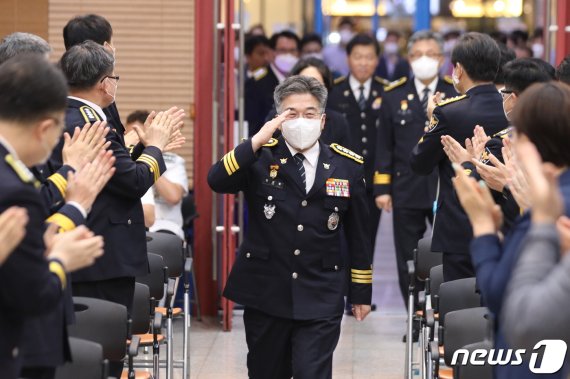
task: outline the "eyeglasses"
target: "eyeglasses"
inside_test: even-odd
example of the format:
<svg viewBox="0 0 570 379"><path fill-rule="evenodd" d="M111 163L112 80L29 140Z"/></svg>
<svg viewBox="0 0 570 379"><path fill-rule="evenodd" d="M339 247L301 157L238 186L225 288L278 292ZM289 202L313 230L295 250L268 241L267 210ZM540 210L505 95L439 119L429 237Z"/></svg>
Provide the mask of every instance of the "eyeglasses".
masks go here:
<svg viewBox="0 0 570 379"><path fill-rule="evenodd" d="M500 92L503 98L504 99L505 99L516 91L512 90L502 89L498 92Z"/></svg>
<svg viewBox="0 0 570 379"><path fill-rule="evenodd" d="M103 77L100 81L101 84L105 79L109 78L115 80L117 82L119 81L120 77L118 76L113 76L107 75Z"/></svg>
<svg viewBox="0 0 570 379"><path fill-rule="evenodd" d="M443 54L431 52L424 53L426 54L420 53L413 52L415 53L410 53L409 56L410 60L415 60L420 58L425 55L426 56L429 58L436 59L440 57Z"/></svg>

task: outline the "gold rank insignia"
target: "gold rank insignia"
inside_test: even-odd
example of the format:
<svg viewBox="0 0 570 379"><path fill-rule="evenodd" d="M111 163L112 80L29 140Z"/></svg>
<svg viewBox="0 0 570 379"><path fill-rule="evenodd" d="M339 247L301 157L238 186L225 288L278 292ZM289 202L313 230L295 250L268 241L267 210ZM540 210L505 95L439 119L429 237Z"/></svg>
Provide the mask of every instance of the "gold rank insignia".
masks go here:
<svg viewBox="0 0 570 379"><path fill-rule="evenodd" d="M376 110L380 109L382 103L382 99L381 97L377 97L374 101L372 105L372 109Z"/></svg>
<svg viewBox="0 0 570 379"><path fill-rule="evenodd" d="M286 164L288 159L289 158L281 158L280 161L281 164Z"/></svg>
<svg viewBox="0 0 570 379"><path fill-rule="evenodd" d="M351 159L357 162L358 163L362 164L364 163L364 159L363 157L344 147L335 143L331 143L330 147L333 151L341 155Z"/></svg>
<svg viewBox="0 0 570 379"><path fill-rule="evenodd" d="M270 165L270 172L269 176L273 179L277 177L278 172L279 168L279 165Z"/></svg>
<svg viewBox="0 0 570 379"><path fill-rule="evenodd" d="M401 100L401 109L402 111L406 111L408 108L408 104L407 100Z"/></svg>

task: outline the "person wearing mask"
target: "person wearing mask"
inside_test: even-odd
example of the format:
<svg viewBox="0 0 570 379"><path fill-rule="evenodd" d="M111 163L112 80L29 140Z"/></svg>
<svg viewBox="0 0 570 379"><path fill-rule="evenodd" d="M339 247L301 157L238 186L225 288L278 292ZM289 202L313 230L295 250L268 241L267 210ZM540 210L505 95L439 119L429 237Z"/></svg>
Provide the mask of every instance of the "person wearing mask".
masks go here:
<svg viewBox="0 0 570 379"><path fill-rule="evenodd" d="M514 51L510 49L503 43L497 42L500 50L500 56L501 56L499 65L499 69L493 82L499 92L505 87L505 82L504 77L503 68L507 63L516 59L516 55Z"/></svg>
<svg viewBox="0 0 570 379"><path fill-rule="evenodd" d="M410 153L430 123L427 117L427 106L429 98L437 92L444 94L444 98L449 98L457 95L450 80L439 77L439 71L443 62L443 39L437 34L430 31L419 31L412 35L408 43L408 56L414 77L409 80L405 77L385 88L380 111L380 122L377 138L375 170L373 180L375 200L378 208L388 212L393 212L393 228L399 283L402 296L406 305L409 285L407 265L407 261L413 259L413 252L426 230L426 221L433 222L433 203L436 197L437 177L436 170L427 176L419 176L412 171L410 165Z"/></svg>
<svg viewBox="0 0 570 379"><path fill-rule="evenodd" d="M253 77L247 80L245 83L244 93L245 119L248 123L249 136L253 136L262 127L267 116L273 107L273 99L272 95L276 86L285 79L299 58L301 41L297 35L290 31L283 31L273 35L270 40L270 45L273 52L271 62L268 67L263 67L254 72Z"/></svg>
<svg viewBox="0 0 570 379"><path fill-rule="evenodd" d="M410 66L407 60L400 55L400 40L401 36L399 32L391 30L387 34L386 38L383 45L384 49L376 69L376 75L386 79L391 82L403 77L409 77L410 73Z"/></svg>
<svg viewBox="0 0 570 379"><path fill-rule="evenodd" d="M444 76L451 75L453 70L453 65L451 62L451 53L461 35L460 31L452 30L447 32L443 34L444 42L444 63L441 69L441 75Z"/></svg>
<svg viewBox="0 0 570 379"><path fill-rule="evenodd" d="M453 79L454 87L460 96L443 100L438 92L430 100L428 107L429 124L424 135L413 149L410 160L412 170L419 175L430 175L435 168L439 168L439 184L432 242L432 251L443 251L443 274L445 282L475 275L469 253L469 243L472 237L472 231L467 216L461 207L453 190L452 179L455 175L451 162L445 153L441 137L448 135L461 143L472 136L475 125L481 125L487 134L494 134L506 128L508 123L503 110L501 97L493 83L500 62L500 51L495 41L487 35L473 32L462 36L452 52L452 62L454 66Z"/></svg>
<svg viewBox="0 0 570 379"><path fill-rule="evenodd" d="M217 193L236 193L243 190L248 205L249 227L225 286L224 297L244 305L244 320L248 352L247 365L250 378L331 378L333 353L339 339L346 287L356 320L363 320L370 311L372 271L367 232L368 213L362 159L350 150L335 144L329 146L318 140L325 122L324 114L327 97L326 88L315 79L303 76L292 76L277 87L274 95L278 116L265 124L258 133L229 152L209 170L208 183ZM343 264L340 244L344 236L349 245L349 259ZM281 129L282 137L272 138L277 129Z"/></svg>
<svg viewBox="0 0 570 379"><path fill-rule="evenodd" d="M377 208L373 194L373 178L376 149L377 131L380 123L379 116L384 88L389 82L382 78L374 76L374 71L377 66L380 47L375 39L365 34L358 34L347 45L348 62L350 67L350 73L348 77L343 77L336 80L329 97L329 106L344 115L348 122L350 143L347 147L361 156L364 161L364 167L370 217L370 247L374 249L376 234L380 218L380 210ZM374 250L370 251L371 257Z"/></svg>
<svg viewBox="0 0 570 379"><path fill-rule="evenodd" d="M339 42L337 43L330 44L324 47L323 52L323 59L332 72L338 72L340 75L345 76L349 74L349 68L347 58L346 47L350 41L356 34L356 24L353 19L346 17L340 20L337 31L339 38Z"/></svg>
<svg viewBox="0 0 570 379"><path fill-rule="evenodd" d="M66 105L67 86L63 75L41 55L23 55L12 58L0 65L0 92L12 95L0 97L0 178L3 187L0 197L0 213L15 206L25 209L28 219L25 236L22 241L0 267L0 377L7 379L15 379L26 375L21 375L23 334L29 322L35 318L42 317L62 306L65 290L69 286L67 274L91 265L103 252L103 238L95 235L84 226L56 235L58 228L66 231L66 225L59 223L57 216L49 218L38 188L38 183L28 168L45 162L60 138L64 125L63 118ZM68 343L66 339L49 341L56 346L63 346ZM62 317L58 322L63 326L65 321ZM45 230L46 220L51 225ZM47 373L48 377L53 376L54 371ZM80 214L77 219L82 222Z"/></svg>
<svg viewBox="0 0 570 379"><path fill-rule="evenodd" d="M247 37L244 44L246 62L247 64L247 79L252 78L256 72L260 69L266 68L269 63L269 57L271 53L271 49L268 37L257 35Z"/></svg>
<svg viewBox="0 0 570 379"><path fill-rule="evenodd" d="M311 33L303 36L301 40L301 58L305 59L306 58L315 58L323 60L323 56L322 52L323 46L321 36L315 33Z"/></svg>

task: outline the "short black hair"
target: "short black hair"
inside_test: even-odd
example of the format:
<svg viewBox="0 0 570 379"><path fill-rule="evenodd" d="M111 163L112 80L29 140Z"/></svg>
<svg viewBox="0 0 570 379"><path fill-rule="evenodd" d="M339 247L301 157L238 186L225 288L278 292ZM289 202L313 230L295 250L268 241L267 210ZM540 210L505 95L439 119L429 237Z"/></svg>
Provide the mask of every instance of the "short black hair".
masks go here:
<svg viewBox="0 0 570 379"><path fill-rule="evenodd" d="M286 30L279 32L272 35L270 39L270 47L274 50L275 50L277 43L278 39L283 38L291 39L295 40L297 46L297 50L300 51L301 49L301 41L299 37L293 32Z"/></svg>
<svg viewBox="0 0 570 379"><path fill-rule="evenodd" d="M301 50L306 44L314 42L319 44L322 48L323 45L322 38L319 34L313 33L308 33L310 34L305 34L301 40Z"/></svg>
<svg viewBox="0 0 570 379"><path fill-rule="evenodd" d="M527 32L523 30L514 30L509 36L509 40L511 40L514 45L519 47L526 44L528 40L529 36L528 32Z"/></svg>
<svg viewBox="0 0 570 379"><path fill-rule="evenodd" d="M340 19L338 26L339 28L346 25L352 27L350 28L354 28L356 26L355 22L352 18L348 17L344 17Z"/></svg>
<svg viewBox="0 0 570 379"><path fill-rule="evenodd" d="M146 110L135 110L130 114L128 115L126 120L126 124L130 124L134 122L139 122L143 125L146 121L146 120L150 113Z"/></svg>
<svg viewBox="0 0 570 379"><path fill-rule="evenodd" d="M507 63L503 68L505 89L514 91L519 97L524 90L534 83L545 82L552 80L551 76L544 68L531 58L519 58Z"/></svg>
<svg viewBox="0 0 570 379"><path fill-rule="evenodd" d="M354 36L349 42L346 47L347 55L350 55L353 49L357 46L373 46L378 57L380 54L380 47L376 39L367 34L360 33Z"/></svg>
<svg viewBox="0 0 570 379"><path fill-rule="evenodd" d="M66 107L68 90L64 76L56 67L42 56L35 54L22 54L9 59L0 66L0 106L0 119L2 120L24 124L34 122L50 116L57 112L63 112Z"/></svg>
<svg viewBox="0 0 570 379"><path fill-rule="evenodd" d="M556 69L556 78L560 81L567 84L570 84L570 55L567 55L561 62Z"/></svg>
<svg viewBox="0 0 570 379"><path fill-rule="evenodd" d="M498 43L500 51L500 57L499 68L493 83L498 84L504 84L504 79L503 68L505 64L516 59L516 54L513 50L509 48L503 43Z"/></svg>
<svg viewBox="0 0 570 379"><path fill-rule="evenodd" d="M332 74L328 66L321 60L313 57L310 57L299 60L295 66L292 69L289 75L291 76L295 75L299 75L301 71L302 71L308 67L313 67L318 70L322 77L327 91L331 91L333 82Z"/></svg>
<svg viewBox="0 0 570 379"><path fill-rule="evenodd" d="M92 14L82 16L78 16L70 20L63 29L63 36L65 48L67 50L76 45L86 41L91 40L101 45L112 40L113 31L110 23L103 16Z"/></svg>
<svg viewBox="0 0 570 379"><path fill-rule="evenodd" d="M549 63L542 59L534 57L530 58L527 58L534 62L542 68L549 76L551 80L556 80L556 71L554 67Z"/></svg>
<svg viewBox="0 0 570 379"><path fill-rule="evenodd" d="M72 89L85 90L89 90L94 86L106 75L111 75L114 68L114 58L104 47L90 40L72 47L64 53L60 61L60 66L67 80L68 84Z"/></svg>
<svg viewBox="0 0 570 379"><path fill-rule="evenodd" d="M501 44L507 44L508 38L506 34L506 33L499 31L494 31L489 34L501 47Z"/></svg>
<svg viewBox="0 0 570 379"><path fill-rule="evenodd" d="M261 45L270 48L271 46L268 38L262 35L253 35L246 38L244 44L244 51L245 55L251 55L255 49L257 47Z"/></svg>
<svg viewBox="0 0 570 379"><path fill-rule="evenodd" d="M570 139L570 119L566 111L570 108L570 86L554 81L546 83L536 83L525 90L518 100L512 112L512 120L518 132L528 137L531 142L535 144L543 160L559 167L570 166L570 150L567 143Z"/></svg>
<svg viewBox="0 0 570 379"><path fill-rule="evenodd" d="M488 35L476 32L470 32L460 37L451 54L451 61L454 66L458 63L462 65L471 80L485 82L492 82L495 78L499 68L500 56L501 56L499 48L496 42Z"/></svg>

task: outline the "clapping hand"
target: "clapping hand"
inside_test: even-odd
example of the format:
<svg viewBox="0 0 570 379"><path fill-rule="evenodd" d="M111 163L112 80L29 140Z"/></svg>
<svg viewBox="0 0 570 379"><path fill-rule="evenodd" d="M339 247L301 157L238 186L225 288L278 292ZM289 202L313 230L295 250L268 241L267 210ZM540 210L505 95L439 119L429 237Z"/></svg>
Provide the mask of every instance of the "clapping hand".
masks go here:
<svg viewBox="0 0 570 379"><path fill-rule="evenodd" d="M76 127L72 137L66 131L64 134L64 143L62 151L62 157L63 163L72 167L76 170L82 169L83 165L93 160L101 150L105 150L110 146L110 142L107 142L105 138L110 129L105 121L98 121L92 124L88 123L81 128Z"/></svg>

